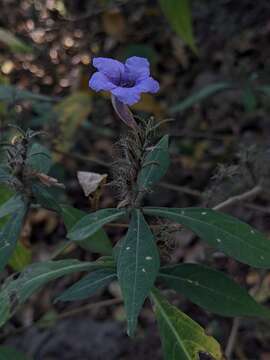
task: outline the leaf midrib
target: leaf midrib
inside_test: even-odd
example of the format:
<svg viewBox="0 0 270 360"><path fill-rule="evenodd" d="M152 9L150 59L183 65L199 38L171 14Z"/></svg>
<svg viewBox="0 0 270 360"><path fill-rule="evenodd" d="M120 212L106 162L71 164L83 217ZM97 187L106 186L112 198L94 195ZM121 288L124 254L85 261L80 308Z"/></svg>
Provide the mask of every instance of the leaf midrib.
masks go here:
<svg viewBox="0 0 270 360"><path fill-rule="evenodd" d="M87 284L82 287L78 288L77 289L73 291L73 294L80 291L84 290L90 287L90 288L93 287L93 286L103 282L104 281L111 278L115 277L116 274L112 273L102 278L98 279L93 282ZM61 296L58 298L61 299ZM62 297L65 298L65 297L66 296ZM75 284L74 285L75 287Z"/></svg>
<svg viewBox="0 0 270 360"><path fill-rule="evenodd" d="M143 189L145 187L148 182L149 179L154 167L158 165L155 164L151 164L153 165L150 165L150 168L147 175L144 177L144 181L142 185ZM158 149L160 150L157 150L156 155L155 154L151 154L153 155L153 159L151 159L151 161L155 161L158 157L159 156L159 152L163 150L162 149ZM153 148L152 153L154 150Z"/></svg>
<svg viewBox="0 0 270 360"><path fill-rule="evenodd" d="M200 287L203 289L205 289L213 293L231 300L233 302L234 302L239 305L242 305L242 303L235 300L235 298L231 297L224 293L222 293L206 286L201 284L199 281L195 281L197 282L196 286L194 281L194 286L199 287ZM170 274L160 273L159 276L162 277L166 278L171 278L175 280L181 280L188 283L193 280L183 278L182 277Z"/></svg>
<svg viewBox="0 0 270 360"><path fill-rule="evenodd" d="M258 251L258 247L253 246L248 242L246 242L236 235L229 232L220 228L216 225L212 223L211 224L185 215L178 214L173 212L161 210L152 210L163 214L165 214L164 213L181 218L185 218L192 221L196 222L200 224L206 225L207 223L210 227L210 225L216 229L217 229L225 234L233 237L246 245L248 245L250 248L255 250ZM266 248L260 244L259 249L263 251L269 251L270 249L266 247ZM218 246L216 247L221 247L220 243L216 245ZM196 232L195 231L191 228L194 232Z"/></svg>
<svg viewBox="0 0 270 360"><path fill-rule="evenodd" d="M40 281L40 284L42 284L42 280L40 280L49 276L56 275L59 273L61 273L70 269L75 270L75 271L78 270L82 271L90 269L92 267L96 267L99 265L95 264L77 264L75 265L70 265L64 268L59 269L48 272L44 274L44 273L33 278L29 280L26 280L23 286L24 287L26 288L31 285L32 282ZM65 275L64 273L63 276Z"/></svg>
<svg viewBox="0 0 270 360"><path fill-rule="evenodd" d="M178 340L179 344L187 358L187 360L192 360L192 359L189 354L186 350L183 343L182 339L180 338L178 333L177 331L171 322L169 317L167 315L159 301L153 292L152 291L152 296L154 297L156 305L159 309L163 317L167 323L172 332L177 340Z"/></svg>
<svg viewBox="0 0 270 360"><path fill-rule="evenodd" d="M138 268L138 252L140 241L140 217L138 213L138 210L136 210L137 228L137 236L136 243L135 262L135 273L134 284L132 294L132 309L131 314L132 312L132 318L134 318L134 313L136 294L137 286ZM133 322L133 319L132 320Z"/></svg>
<svg viewBox="0 0 270 360"><path fill-rule="evenodd" d="M124 211L121 212L113 214L101 219L96 220L96 221L91 224L86 225L83 229L87 229L105 224L111 221L112 220L116 219L125 213L124 212ZM74 226L79 227L72 230L73 229L71 229L68 236L71 237L77 237L73 235L77 233L82 229L79 225L79 224ZM81 240L91 235L86 235L88 236L83 236L83 238L78 239ZM84 230L85 233L86 230Z"/></svg>

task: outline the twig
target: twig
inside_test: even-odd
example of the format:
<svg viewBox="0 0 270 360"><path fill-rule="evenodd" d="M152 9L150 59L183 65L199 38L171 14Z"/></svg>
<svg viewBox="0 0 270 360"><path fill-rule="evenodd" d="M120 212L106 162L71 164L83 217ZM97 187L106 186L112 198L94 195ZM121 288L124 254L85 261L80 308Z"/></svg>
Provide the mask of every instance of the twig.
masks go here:
<svg viewBox="0 0 270 360"><path fill-rule="evenodd" d="M76 315L89 310L96 308L104 307L108 307L114 305L120 304L124 301L123 300L119 298L114 298L116 299L110 299L88 304L75 309L65 311L59 314L57 314L53 320L57 321L66 318L70 316L76 316ZM15 335L20 334L29 329L35 326L43 324L42 323L42 319L39 319L31 324L17 328L6 333L0 335L0 341L1 341L7 338L12 335Z"/></svg>
<svg viewBox="0 0 270 360"><path fill-rule="evenodd" d="M227 345L225 350L225 354L228 359L229 360L230 360L236 340L238 331L241 324L241 322L240 318L234 318L232 325L231 331L228 340Z"/></svg>
<svg viewBox="0 0 270 360"><path fill-rule="evenodd" d="M267 214L270 214L270 207L266 207L258 205L256 204L248 203L243 205L245 206L245 207L252 210L260 212Z"/></svg>
<svg viewBox="0 0 270 360"><path fill-rule="evenodd" d="M186 137L190 138L199 139L204 139L216 141L224 141L224 136L218 135L213 134L205 132L198 132L192 131L186 130L188 131L176 132L170 133L170 137L182 137L186 138ZM227 137L229 138L233 136L234 135L229 134Z"/></svg>
<svg viewBox="0 0 270 360"><path fill-rule="evenodd" d="M187 193L185 194L191 195L196 197L200 197L203 195L197 190L191 189L187 187L183 186L177 186L179 185L170 184L165 182L161 182L157 185L159 186L171 190L182 193Z"/></svg>
<svg viewBox="0 0 270 360"><path fill-rule="evenodd" d="M214 210L219 210L235 204L239 202L241 202L256 196L257 195L262 192L263 189L262 189L261 185L257 185L250 190L241 194L234 196L233 196L229 198L223 202L213 207Z"/></svg>
<svg viewBox="0 0 270 360"><path fill-rule="evenodd" d="M95 303L91 303L71 310L65 311L58 315L56 317L57 320L63 319L72 316L74 316L80 313L93 309L93 308L106 307L114 305L121 304L123 301L123 299L119 298L114 298L116 299L111 299L102 301Z"/></svg>
<svg viewBox="0 0 270 360"><path fill-rule="evenodd" d="M94 157L81 155L76 153L67 153L58 149L54 148L53 151L59 154L65 156L63 157L73 158L73 159L82 161L95 163L98 165L109 168L111 165L111 164L101 160Z"/></svg>

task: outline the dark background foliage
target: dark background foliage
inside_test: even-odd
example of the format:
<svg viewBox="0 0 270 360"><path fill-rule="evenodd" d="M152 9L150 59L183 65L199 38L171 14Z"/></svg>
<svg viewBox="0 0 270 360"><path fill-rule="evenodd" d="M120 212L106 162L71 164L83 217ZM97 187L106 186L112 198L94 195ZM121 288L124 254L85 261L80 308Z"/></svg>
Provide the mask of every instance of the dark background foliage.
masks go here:
<svg viewBox="0 0 270 360"><path fill-rule="evenodd" d="M123 59L132 55L144 56L150 59L153 75L160 82L161 90L157 96L146 95L133 109L145 116L153 115L158 119L175 119L162 127L162 131L170 133L172 163L169 173L147 200L150 205L182 207L200 205L213 206L233 195L246 191L262 180L267 189L270 169L268 148L270 132L269 120L270 24L270 4L266 1L192 0L192 15L198 54L194 53L171 28L156 1L24 0L0 0L1 12L0 27L10 31L24 43L19 45L0 35L0 85L15 85L19 88L48 96L50 101L19 101L17 92L8 94L5 87L0 88L0 103L1 141L15 133L7 129L7 124L15 123L25 129L45 130L47 134L42 141L52 150L55 163L52 174L65 183L67 196L73 205L85 210L90 207L77 181L76 174L78 170L109 173L109 180L113 171L108 169L115 156L115 144L120 134L125 135L122 123L116 118L106 95L97 95L88 89L88 80L94 69L90 67L93 56L103 56ZM75 315L72 310L84 306L87 302L52 304L52 298L80 276L74 275L58 281L33 297L0 335L3 342L14 345L37 359L85 360L90 359L161 359L160 340L148 302L141 315L138 337L133 341L127 338L124 332L122 304L88 309ZM166 237L167 246L164 250L164 262L196 261L205 263L225 271L250 290L259 301L267 302L270 295L268 274L252 269L211 250L187 231L168 233L165 228L160 241ZM36 261L48 259L65 237L65 229L61 220L52 212L45 210L31 211L21 239L31 251L31 258ZM234 359L270 359L269 326L257 320L243 319L238 327L238 337L234 347ZM216 337L225 349L231 332L232 320L205 313L183 297L169 294L172 300ZM255 226L267 234L269 230L269 195L267 191L262 195L228 209L229 212ZM183 106L183 99L215 83L234 84L229 88L188 107ZM113 207L117 205L117 196L111 187L105 187L99 207ZM92 302L108 299L119 294L119 288L114 283L105 291L93 297ZM95 254L74 247L65 255L84 259L95 259ZM124 232L118 228L107 228L110 238L114 244ZM32 325L45 314L51 320L45 328ZM66 318L56 321L56 313L68 312Z"/></svg>

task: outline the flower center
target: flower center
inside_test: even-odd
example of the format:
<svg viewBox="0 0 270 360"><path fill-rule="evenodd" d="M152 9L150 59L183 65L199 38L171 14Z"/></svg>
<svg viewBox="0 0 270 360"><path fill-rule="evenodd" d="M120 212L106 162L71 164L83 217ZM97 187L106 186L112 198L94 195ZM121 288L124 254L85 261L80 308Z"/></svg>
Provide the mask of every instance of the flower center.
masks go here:
<svg viewBox="0 0 270 360"><path fill-rule="evenodd" d="M126 88L131 88L135 86L136 82L135 80L131 78L130 74L127 72L123 72L125 73L120 73L120 77L118 81L118 86Z"/></svg>
<svg viewBox="0 0 270 360"><path fill-rule="evenodd" d="M123 87L127 88L131 88L135 85L135 81L134 80L130 80L124 79L120 81L120 86Z"/></svg>

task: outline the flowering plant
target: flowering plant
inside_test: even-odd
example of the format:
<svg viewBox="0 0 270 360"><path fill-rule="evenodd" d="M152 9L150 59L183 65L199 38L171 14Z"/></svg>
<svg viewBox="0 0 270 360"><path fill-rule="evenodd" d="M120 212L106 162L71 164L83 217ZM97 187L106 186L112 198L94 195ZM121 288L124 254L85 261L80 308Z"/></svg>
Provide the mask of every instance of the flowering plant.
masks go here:
<svg viewBox="0 0 270 360"><path fill-rule="evenodd" d="M93 66L98 69L98 72L94 73L89 82L89 87L96 91L100 91L102 90L111 92L112 103L117 114L128 126L136 126L135 121L127 107L127 105L133 105L139 101L141 93L156 93L159 89L159 83L150 76L150 66L148 60L144 58L134 56L126 60L125 64L113 59L105 58L93 58Z"/></svg>
<svg viewBox="0 0 270 360"><path fill-rule="evenodd" d="M84 277L57 297L56 301L70 301L88 298L96 291L117 279L120 286L126 312L128 335L135 336L139 315L146 298L150 297L159 326L164 352L164 360L197 360L203 353L216 360L223 360L223 353L217 340L205 333L203 328L179 309L168 302L158 287L165 286L180 293L205 310L224 316L255 316L269 319L270 311L251 297L248 292L222 272L200 264L191 263L171 264L165 261L163 254L164 246L160 247L156 237L162 236L163 244L169 245L169 236L164 227L177 226L178 230L185 227L191 230L201 239L212 247L241 262L259 268L270 268L270 244L263 234L241 221L220 211L223 207L233 203L235 199L228 200L214 208L169 208L144 206L144 199L167 171L169 164L169 137L165 135L155 143L154 135L159 125L154 123L152 119L147 120L134 117L129 107L139 101L141 92L156 93L159 89L159 83L151 77L149 63L145 58L131 57L123 64L113 59L95 58L92 63L97 70L92 76L88 85L95 91L110 91L115 111L128 127L128 133L121 142L121 157L115 162L113 183L118 189L120 200L117 207L96 210L86 214L66 204L59 204L50 193L50 187L64 187L56 179L48 175L52 164L50 155L46 148L33 141L38 134L31 131L22 131L6 146L7 160L0 168L0 181L10 187L12 195L0 206L0 216L3 220L0 236L0 263L1 271L7 265L15 249L26 215L31 207L40 206L54 210L62 217L68 230L68 242L80 245L97 237L101 238L105 233L103 226L121 218L125 219L129 229L112 250L110 243L98 243L101 257L93 262L79 261L75 259L53 260L32 264L15 278L11 277L3 283L0 293L0 324L4 324L13 314L16 309L44 284L61 276L79 271L89 272ZM96 183L85 184L85 174L80 174L86 195L97 188L107 176L87 176ZM159 225L153 220L158 218L164 222ZM260 184L251 194L260 189Z"/></svg>

